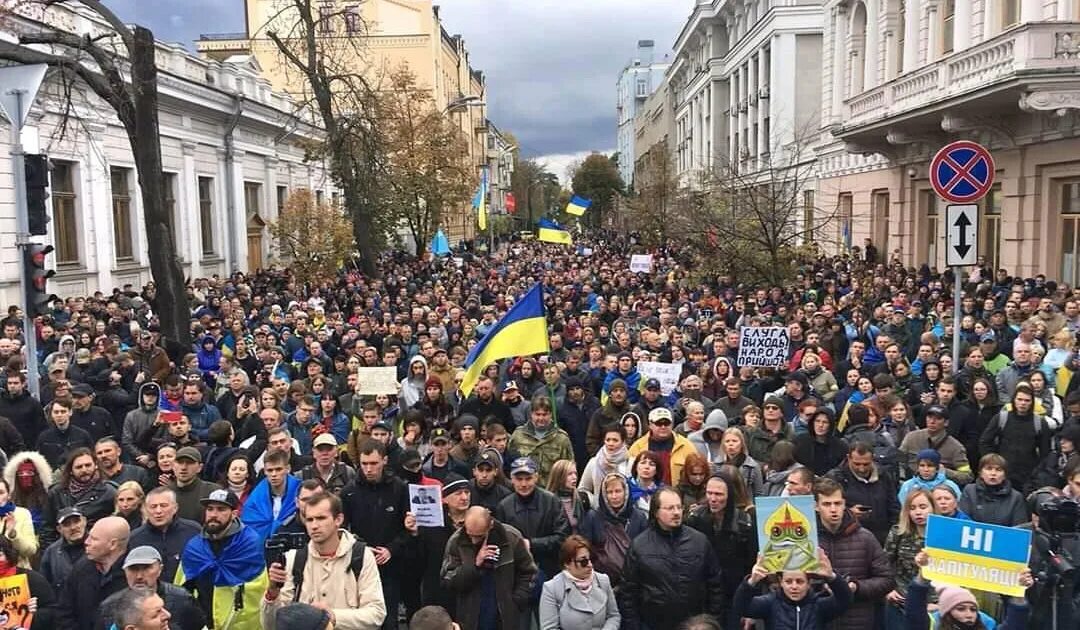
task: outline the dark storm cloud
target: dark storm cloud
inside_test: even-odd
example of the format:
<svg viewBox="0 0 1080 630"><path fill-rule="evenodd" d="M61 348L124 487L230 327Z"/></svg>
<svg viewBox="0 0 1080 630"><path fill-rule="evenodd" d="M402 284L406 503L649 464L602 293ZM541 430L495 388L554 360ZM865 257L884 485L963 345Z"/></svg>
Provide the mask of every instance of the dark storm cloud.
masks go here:
<svg viewBox="0 0 1080 630"><path fill-rule="evenodd" d="M615 99L617 74L634 55L638 39L655 39L657 55L662 57L671 47L693 4L693 0L444 0L439 3L445 28L452 34L459 33L465 38L473 66L487 75L489 116L500 128L516 134L526 155L574 154L592 150L612 151L615 144ZM125 20L141 22L153 28L159 39L189 44L202 33L244 30L243 0L106 0Z"/></svg>

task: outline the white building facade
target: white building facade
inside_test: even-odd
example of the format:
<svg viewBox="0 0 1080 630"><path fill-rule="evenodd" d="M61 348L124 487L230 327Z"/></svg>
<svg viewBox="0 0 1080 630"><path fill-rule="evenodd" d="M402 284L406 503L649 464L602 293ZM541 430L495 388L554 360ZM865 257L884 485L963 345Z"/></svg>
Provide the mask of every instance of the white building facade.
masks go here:
<svg viewBox="0 0 1080 630"><path fill-rule="evenodd" d="M658 62L655 58L655 44L653 40L639 40L637 46L637 55L621 70L617 83L617 147L619 171L624 183L629 186L633 180L635 148L635 117L648 97L661 85L669 65L666 56Z"/></svg>
<svg viewBox="0 0 1080 630"><path fill-rule="evenodd" d="M166 197L173 216L173 233L182 267L189 278L253 271L276 261L268 230L291 191L306 187L327 200L336 195L323 164L306 162L301 142L319 139L319 130L294 116L294 104L286 96L272 91L251 58L235 58L225 62L203 60L174 45L158 44L160 130ZM129 284L140 287L151 279L148 251L155 244L147 240L135 166L125 131L111 108L88 90L77 87L75 95L68 97L52 73L48 74L21 135L27 153L46 153L52 162L48 235L34 239L56 247L47 264L57 272L48 289L62 297L86 295ZM16 220L10 159L0 160L0 236L4 243L15 243ZM19 289L21 264L15 247L0 248L0 304L21 304ZM51 8L45 18L52 27L78 33L95 33L105 28L91 13L60 6ZM43 24L27 19L10 19L3 29L41 28ZM61 133L66 115L67 131Z"/></svg>
<svg viewBox="0 0 1080 630"><path fill-rule="evenodd" d="M676 169L685 185L696 186L699 173L719 168L754 174L782 161L786 164L800 163L812 167L814 155L803 147L809 133L816 134L819 124L820 81L823 16L821 3L789 0L698 0L674 47L676 56L667 74L672 98L674 132L671 143Z"/></svg>
<svg viewBox="0 0 1080 630"><path fill-rule="evenodd" d="M976 140L992 150L996 167L996 183L982 203L979 252L990 266L1027 276L1041 273L1075 286L1080 280L1080 77L1080 0L830 0L827 4L819 165L819 196L840 209L837 230L822 237L840 248L872 239L880 251L898 256L906 264L944 268L945 207L930 187L927 170L934 152L952 140Z"/></svg>

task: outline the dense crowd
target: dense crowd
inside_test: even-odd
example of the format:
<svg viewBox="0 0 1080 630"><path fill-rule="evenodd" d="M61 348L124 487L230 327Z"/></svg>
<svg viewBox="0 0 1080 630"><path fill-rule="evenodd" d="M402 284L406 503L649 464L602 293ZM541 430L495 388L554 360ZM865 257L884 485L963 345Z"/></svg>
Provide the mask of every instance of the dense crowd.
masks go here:
<svg viewBox="0 0 1080 630"><path fill-rule="evenodd" d="M983 264L964 272L962 296L951 296L952 274L881 259L871 242L843 256L804 260L789 286L758 286L707 274L678 245L652 250L652 272L629 272L630 254L644 251L630 237L608 234L574 248L508 241L486 256L466 250L447 258L386 256L377 280L346 269L333 284L303 285L284 269L195 280L190 284L192 348L160 335L155 285L60 300L26 332L17 306L0 323L0 448L6 463L0 483L0 577L27 575L34 628L96 630L343 628L583 629L766 628L905 629L1076 628L1072 558L1079 557L1080 442L1080 292L1043 277L1021 278ZM933 583L924 576L926 523L931 514L1032 530L1034 544L1021 598ZM769 572L758 547L755 497L813 496L819 541L814 571ZM469 353L535 283L542 283L551 350L488 364L467 397L462 391ZM789 342L785 365L752 368L738 361L742 327L786 327ZM365 367L396 369L397 393L363 396ZM31 333L37 340L40 388L29 392L23 344ZM426 522L434 513L410 485L433 486L442 498L441 526ZM655 362L681 366L674 387L637 369ZM953 336L960 339L961 360L952 361Z"/></svg>

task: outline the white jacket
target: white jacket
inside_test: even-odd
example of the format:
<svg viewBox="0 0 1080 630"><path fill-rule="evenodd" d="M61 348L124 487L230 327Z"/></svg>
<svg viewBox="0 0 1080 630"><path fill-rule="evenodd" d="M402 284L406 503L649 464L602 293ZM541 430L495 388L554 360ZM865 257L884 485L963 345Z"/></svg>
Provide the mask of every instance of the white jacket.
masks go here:
<svg viewBox="0 0 1080 630"><path fill-rule="evenodd" d="M354 578L349 570L355 536L344 530L339 530L340 540L336 554L331 558L322 558L311 542L308 547L308 558L305 566L299 602L309 604L320 600L332 608L335 619L335 628L342 630L371 630L381 627L387 613L378 568L371 547L365 548L363 568L359 576ZM261 622L263 630L275 630L275 615L278 608L293 602L295 586L292 579L292 570L296 551L286 552L286 582L275 601L268 601L264 596L260 603Z"/></svg>

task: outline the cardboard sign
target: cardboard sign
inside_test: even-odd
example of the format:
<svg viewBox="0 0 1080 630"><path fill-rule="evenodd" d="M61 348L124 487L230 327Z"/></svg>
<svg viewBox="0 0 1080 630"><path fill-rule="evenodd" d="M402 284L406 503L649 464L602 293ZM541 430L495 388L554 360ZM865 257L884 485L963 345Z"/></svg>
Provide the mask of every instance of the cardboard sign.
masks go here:
<svg viewBox="0 0 1080 630"><path fill-rule="evenodd" d="M814 500L813 496L796 496L792 497L759 497L755 499L755 510L757 514L757 531L759 548L763 557L762 563L769 572L794 571L812 571L818 567L818 536Z"/></svg>
<svg viewBox="0 0 1080 630"><path fill-rule="evenodd" d="M638 371L641 375L642 379L642 385L648 378L655 378L660 382L662 395L666 396L676 389L682 370L682 366L678 364L655 362L640 362L637 367Z"/></svg>
<svg viewBox="0 0 1080 630"><path fill-rule="evenodd" d="M921 570L925 578L939 584L948 584L1023 598L1026 589L1019 582L1020 575L1027 567L1032 531L932 515L927 522L925 550L931 562Z"/></svg>
<svg viewBox="0 0 1080 630"><path fill-rule="evenodd" d="M27 576L23 574L0 579L0 600L2 608L0 612L0 629L9 630L30 628L33 620L33 615L29 611L28 604L31 597Z"/></svg>
<svg viewBox="0 0 1080 630"><path fill-rule="evenodd" d="M397 367L362 367L357 369L358 378L356 391L356 395L377 395L381 394L394 395L398 394Z"/></svg>
<svg viewBox="0 0 1080 630"><path fill-rule="evenodd" d="M787 327L743 327L740 332L739 349L737 363L739 367L747 366L752 367L782 367L788 363L789 336Z"/></svg>
<svg viewBox="0 0 1080 630"><path fill-rule="evenodd" d="M638 272L649 273L652 271L653 263L653 259L652 255L646 254L634 254L636 255L631 255L629 268L631 272L637 273Z"/></svg>
<svg viewBox="0 0 1080 630"><path fill-rule="evenodd" d="M417 527L442 527L444 523L444 514L441 499L441 486L433 485L409 484L410 509L416 519Z"/></svg>

